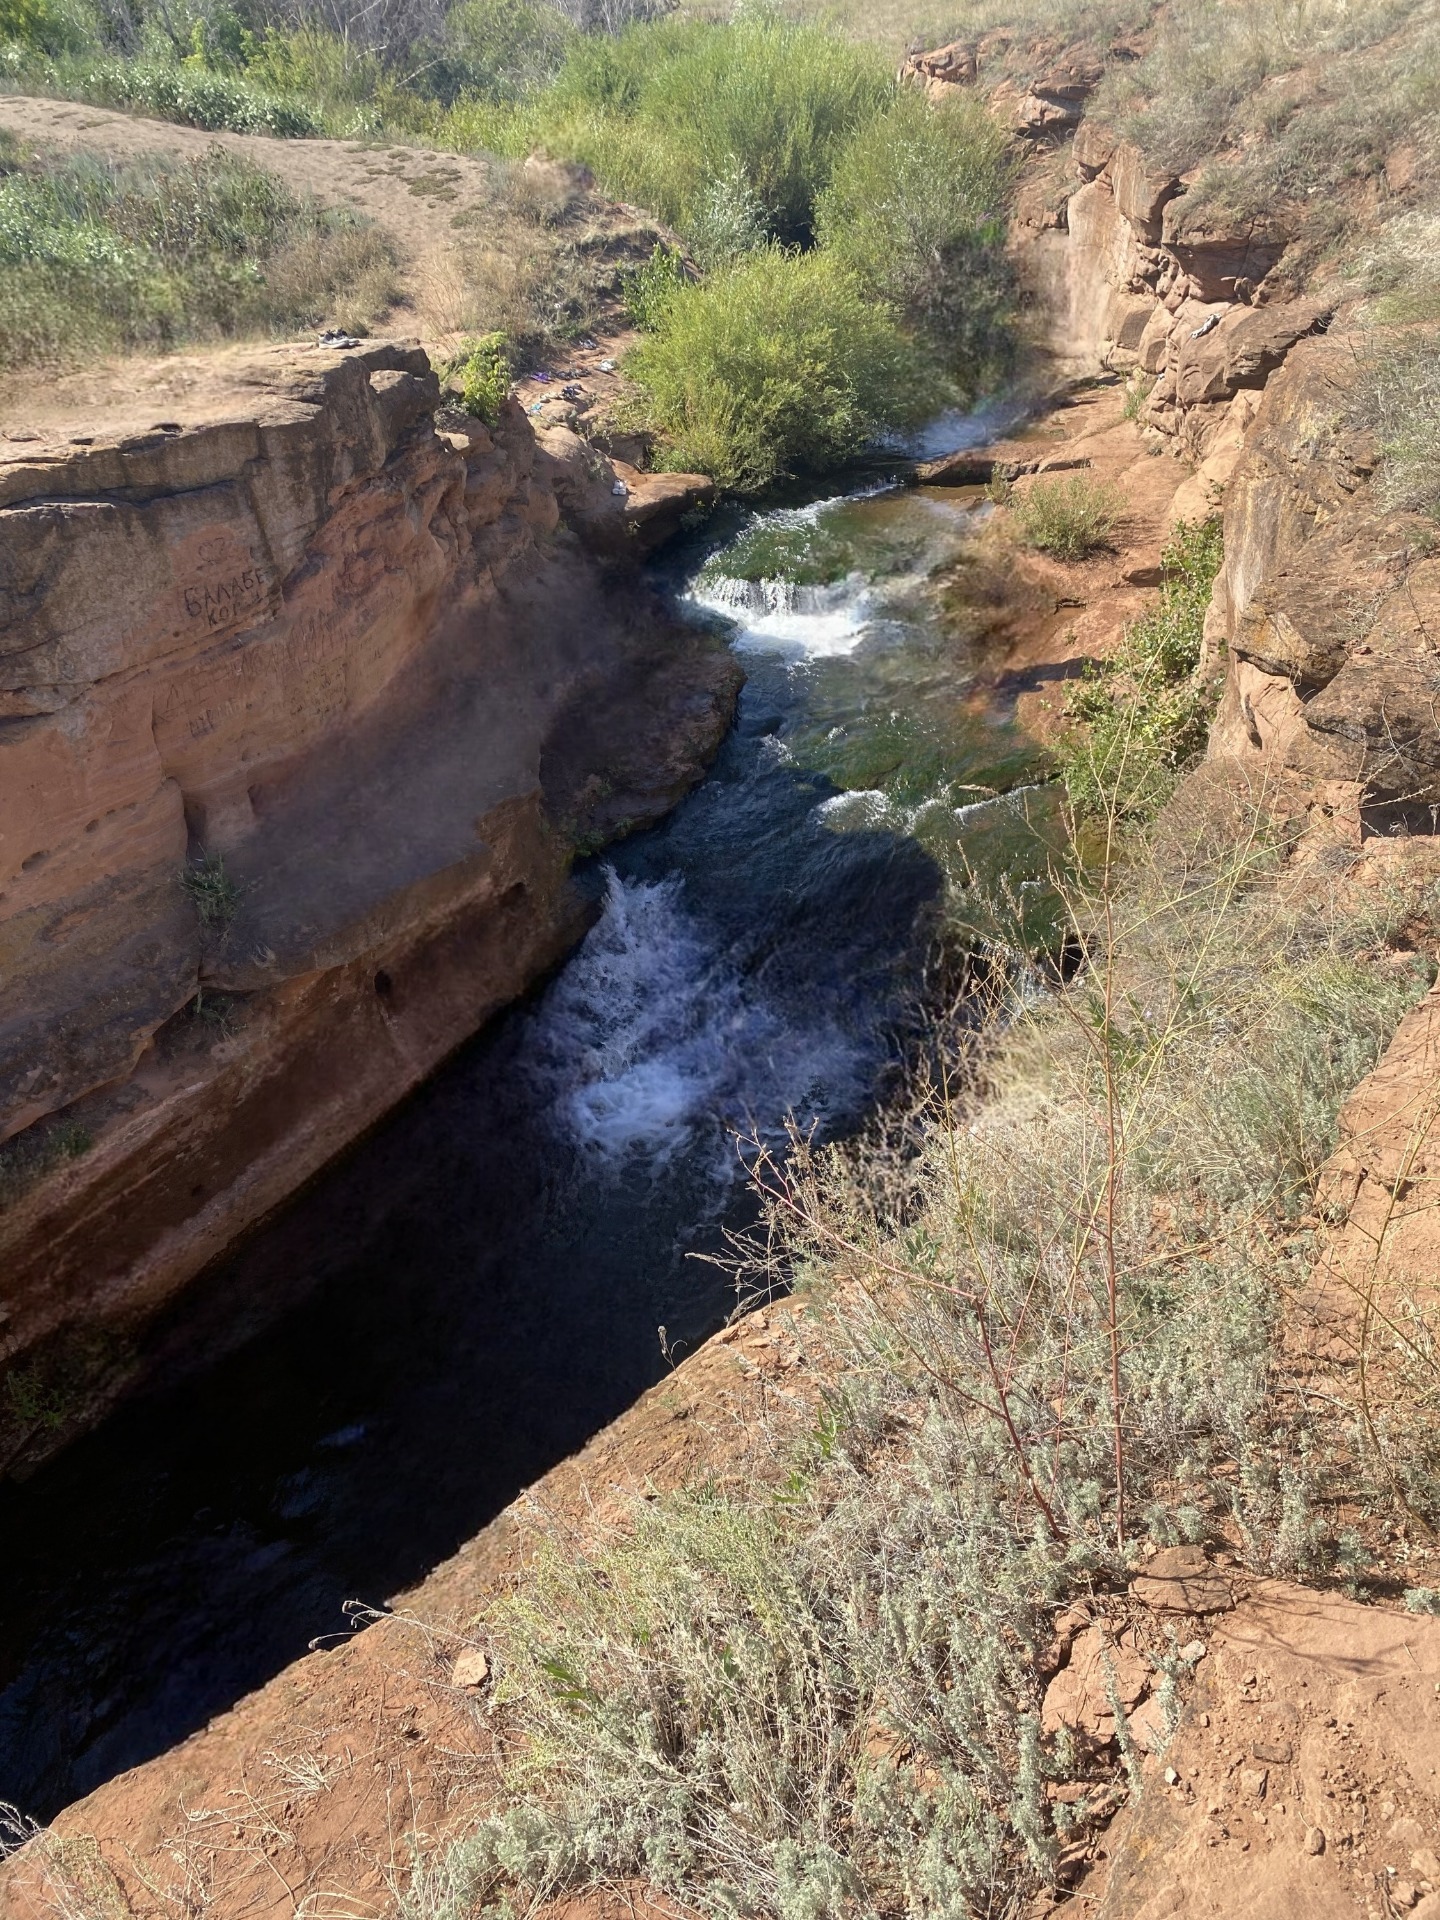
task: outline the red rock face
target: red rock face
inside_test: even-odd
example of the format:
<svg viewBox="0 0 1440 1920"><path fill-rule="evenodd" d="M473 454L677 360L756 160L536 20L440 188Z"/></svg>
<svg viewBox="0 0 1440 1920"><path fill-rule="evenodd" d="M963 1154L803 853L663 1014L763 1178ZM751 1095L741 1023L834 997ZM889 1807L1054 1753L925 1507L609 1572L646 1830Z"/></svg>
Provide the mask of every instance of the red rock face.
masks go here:
<svg viewBox="0 0 1440 1920"><path fill-rule="evenodd" d="M684 791L724 732L737 679L727 656L674 630L615 555L633 553L710 490L699 478L624 490L585 447L543 450L514 406L493 433L471 420L437 432L438 382L418 348L377 343L351 353L280 348L197 359L184 421L163 431L111 420L103 437L10 442L0 477L0 1136L16 1136L0 1161L0 1350L47 1419L0 1418L0 1459L32 1456L91 1415L133 1373L135 1328L249 1222L284 1198L558 956L580 927L566 879L573 833L589 829L568 799L594 770L549 752L573 702L603 703L626 779L624 819L653 818ZM220 910L205 917L181 877L201 856L225 870Z"/></svg>

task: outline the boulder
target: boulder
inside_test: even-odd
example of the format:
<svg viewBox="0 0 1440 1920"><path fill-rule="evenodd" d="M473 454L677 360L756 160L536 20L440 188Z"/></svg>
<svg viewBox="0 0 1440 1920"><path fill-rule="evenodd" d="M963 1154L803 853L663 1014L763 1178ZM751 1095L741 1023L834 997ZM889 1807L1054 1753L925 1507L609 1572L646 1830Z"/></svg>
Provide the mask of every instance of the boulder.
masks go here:
<svg viewBox="0 0 1440 1920"><path fill-rule="evenodd" d="M1182 273L1188 276L1193 296L1206 302L1236 300L1238 290L1257 288L1285 252L1289 236L1267 219L1232 221L1214 212L1187 208L1190 196L1183 194L1168 200L1163 209L1160 238Z"/></svg>
<svg viewBox="0 0 1440 1920"><path fill-rule="evenodd" d="M954 89L972 85L977 77L976 49L971 42L954 42L933 51L913 53L906 58L899 70L899 82L919 85L933 99L943 99Z"/></svg>
<svg viewBox="0 0 1440 1920"><path fill-rule="evenodd" d="M1221 311L1214 325L1202 320L1196 328L1176 327L1171 335L1177 399L1183 406L1192 406L1231 397L1242 388L1262 388L1299 340L1326 329L1333 313L1333 301L1308 299L1257 308L1234 306Z"/></svg>

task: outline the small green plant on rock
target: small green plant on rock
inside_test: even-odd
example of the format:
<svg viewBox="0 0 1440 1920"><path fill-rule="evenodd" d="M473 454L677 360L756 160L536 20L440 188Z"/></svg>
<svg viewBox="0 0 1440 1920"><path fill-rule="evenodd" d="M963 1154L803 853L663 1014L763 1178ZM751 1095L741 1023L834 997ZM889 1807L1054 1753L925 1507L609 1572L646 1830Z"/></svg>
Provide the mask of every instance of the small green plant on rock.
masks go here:
<svg viewBox="0 0 1440 1920"><path fill-rule="evenodd" d="M1147 403L1156 383L1155 376L1138 372L1126 387L1122 415L1126 422L1137 423L1142 419Z"/></svg>
<svg viewBox="0 0 1440 1920"><path fill-rule="evenodd" d="M227 873L222 855L202 854L185 869L181 876L181 885L194 903L203 929L223 932L235 918L241 896L241 888Z"/></svg>
<svg viewBox="0 0 1440 1920"><path fill-rule="evenodd" d="M1070 801L1079 814L1134 819L1152 816L1169 794L1179 771L1203 749L1214 704L1214 687L1200 675L1205 614L1223 555L1221 521L1215 515L1198 523L1179 522L1162 556L1166 576L1158 604L1132 624L1114 658L1089 672L1069 701L1069 717L1083 725L1061 749L1062 771Z"/></svg>
<svg viewBox="0 0 1440 1920"><path fill-rule="evenodd" d="M1108 544L1122 515L1123 501L1117 489L1080 473L1064 479L1038 479L1015 499L1014 509L1022 537L1027 545L1065 561L1079 561Z"/></svg>
<svg viewBox="0 0 1440 1920"><path fill-rule="evenodd" d="M444 368L448 381L458 387L459 402L464 411L491 427L498 424L503 406L509 395L512 374L509 340L503 332L491 332L479 337L465 340L456 355Z"/></svg>
<svg viewBox="0 0 1440 1920"><path fill-rule="evenodd" d="M12 1204L46 1175L68 1160L78 1158L89 1151L93 1143L91 1133L76 1121L57 1124L40 1124L18 1135L0 1148L0 1211Z"/></svg>

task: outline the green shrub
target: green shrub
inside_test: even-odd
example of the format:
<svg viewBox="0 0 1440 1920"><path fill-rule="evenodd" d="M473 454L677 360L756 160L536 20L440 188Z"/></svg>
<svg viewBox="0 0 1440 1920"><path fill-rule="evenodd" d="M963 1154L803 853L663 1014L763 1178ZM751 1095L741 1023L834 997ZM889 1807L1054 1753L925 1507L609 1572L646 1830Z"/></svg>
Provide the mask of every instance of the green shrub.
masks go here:
<svg viewBox="0 0 1440 1920"><path fill-rule="evenodd" d="M1123 499L1115 488L1095 481L1081 473L1061 479L1038 479L1013 496L1012 507L1025 544L1067 561L1079 561L1108 543L1116 528L1123 508Z"/></svg>
<svg viewBox="0 0 1440 1920"><path fill-rule="evenodd" d="M916 355L887 310L874 301L841 263L824 251L801 255L766 249L700 285L677 290L658 310L655 329L629 357L628 369L642 391L649 420L661 436L667 465L709 473L726 487L754 493L787 473L824 470L854 456L882 430L910 423L934 404L920 377Z"/></svg>
<svg viewBox="0 0 1440 1920"><path fill-rule="evenodd" d="M434 107L397 81L378 53L310 22L289 30L271 29L249 50L243 84L313 114L317 129L348 137L361 137L389 130L420 131L435 119Z"/></svg>
<svg viewBox="0 0 1440 1920"><path fill-rule="evenodd" d="M639 327L651 332L659 327L670 299L689 282L683 258L675 249L656 245L648 262L621 275L621 290L627 312Z"/></svg>
<svg viewBox="0 0 1440 1920"><path fill-rule="evenodd" d="M918 93L900 94L883 113L856 132L838 156L831 182L818 199L817 233L877 296L892 303L908 323L942 348L949 364L973 385L1008 359L1013 335L1010 269L1005 254L1005 212L1013 165L1008 137L978 101L934 108Z"/></svg>
<svg viewBox="0 0 1440 1920"><path fill-rule="evenodd" d="M11 42L18 47L43 56L55 56L80 50L92 42L96 32L95 22L83 0L0 0L0 43Z"/></svg>
<svg viewBox="0 0 1440 1920"><path fill-rule="evenodd" d="M492 118L484 124L503 152L515 153L537 145L592 167L605 189L617 198L645 206L685 232L701 216L713 185L736 166L764 211L770 230L784 241L805 241L811 233L816 196L828 181L835 156L853 130L871 118L893 94L893 85L877 57L837 35L757 11L724 25L680 17L631 26L618 35L588 34L573 41L555 81L504 126Z"/></svg>
<svg viewBox="0 0 1440 1920"><path fill-rule="evenodd" d="M348 318L362 325L393 298L393 258L383 237L345 215L323 211L298 199L275 176L218 150L188 163L162 159L111 166L94 154L26 160L14 148L0 155L0 365L57 361L96 349L170 345L185 338L290 330L322 321L341 295Z"/></svg>
<svg viewBox="0 0 1440 1920"><path fill-rule="evenodd" d="M558 8L536 0L461 0L449 10L438 45L430 53L424 77L426 90L448 106L462 96L495 102L518 99L554 77L575 35L571 22Z"/></svg>
<svg viewBox="0 0 1440 1920"><path fill-rule="evenodd" d="M502 332L492 332L479 338L465 341L444 370L449 381L458 383L461 407L490 427L497 425L505 402L509 395L512 375L509 340Z"/></svg>
<svg viewBox="0 0 1440 1920"><path fill-rule="evenodd" d="M733 264L737 259L766 245L768 237L768 223L765 209L739 161L735 158L709 183L688 226L691 250L702 269L709 270Z"/></svg>
<svg viewBox="0 0 1440 1920"><path fill-rule="evenodd" d="M1144 818L1154 814L1172 790L1178 772L1203 751L1214 706L1214 688L1198 677L1206 611L1223 556L1221 522L1214 516L1200 523L1178 523L1162 557L1167 572L1158 604L1132 624L1114 658L1087 679L1069 704L1071 717L1086 724L1084 733L1072 737L1061 750L1062 771L1071 802L1079 814L1116 819Z"/></svg>
<svg viewBox="0 0 1440 1920"><path fill-rule="evenodd" d="M209 71L200 66L150 58L133 60L118 56L67 54L43 66L0 56L0 77L13 84L210 130L306 137L323 132L319 116L301 101L282 99L235 76Z"/></svg>

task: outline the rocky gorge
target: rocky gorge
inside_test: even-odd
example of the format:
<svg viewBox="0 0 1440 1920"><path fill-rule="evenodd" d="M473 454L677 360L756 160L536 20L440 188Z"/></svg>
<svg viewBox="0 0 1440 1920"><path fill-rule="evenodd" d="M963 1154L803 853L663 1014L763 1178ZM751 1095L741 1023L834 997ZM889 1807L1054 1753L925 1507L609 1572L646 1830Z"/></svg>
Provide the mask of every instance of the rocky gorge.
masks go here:
<svg viewBox="0 0 1440 1920"><path fill-rule="evenodd" d="M710 490L705 481L628 475L583 448L549 453L513 404L495 431L441 408L439 381L416 347L371 343L352 349L262 349L167 366L136 416L12 427L5 449L4 1095L5 1457L10 1469L43 1458L160 1358L143 1350L160 1309L214 1256L387 1110L483 1021L555 962L585 924L565 880L575 840L655 817L695 780L726 728L739 675L724 652L681 630L633 579L634 556Z"/></svg>
<svg viewBox="0 0 1440 1920"><path fill-rule="evenodd" d="M134 659L103 661L56 591L57 562L21 577L56 613L16 699L14 742L45 757L44 810L24 841L6 980L56 982L55 948L74 960L85 1020L73 1031L36 992L16 1026L16 1137L56 1141L3 1219L20 1281L6 1331L22 1383L9 1457L30 1464L151 1363L144 1330L167 1297L556 958L582 923L564 877L575 842L654 817L693 780L725 729L737 675L727 654L677 631L629 572L625 557L705 491L605 464L568 434L547 450L513 409L494 434L448 422L419 355L372 346L303 370L279 351L235 368L326 479L247 510L189 496L238 484L243 461L165 439L40 459L22 442L17 508L57 517L52 495L82 502L113 547L90 570L136 581ZM983 40L912 58L909 72L935 96L983 86L1027 155L1011 249L1057 371L1055 399L1018 439L936 455L919 472L934 489L1086 471L1121 488L1127 512L1115 552L1073 568L1022 557L986 679L1036 734L1057 726L1055 684L1110 652L1158 582L1168 529L1220 510L1225 553L1204 629L1220 705L1198 782L1234 783L1282 815L1297 872L1363 893L1431 886L1440 763L1430 625L1439 571L1426 515L1392 508L1375 482L1382 450L1351 399L1369 323L1341 278L1299 266L1283 231L1186 215L1186 179L1159 173L1085 110L1105 64L1093 47L1043 43L994 90ZM801 1313L774 1306L739 1320L353 1640L300 1661L181 1745L81 1800L0 1872L0 1911L42 1914L390 1914L413 1889L396 1859L465 1825L498 1791L484 1609L527 1578L534 1538L555 1522L578 1537L679 1484L735 1485L774 1469L759 1436L825 1402ZM1054 1887L1035 1907L1131 1920L1228 1912L1428 1915L1440 1894L1436 1619L1247 1573L1237 1553L1151 1543L1130 1585L1058 1614L1045 1665L1045 1731L1113 1754L1126 1717L1146 1784L1135 1800L1058 1785L1083 1807ZM1432 1264L1433 993L1347 1105L1315 1228L1331 1235L1289 1337L1317 1394L1354 1368L1359 1311ZM1178 1726L1146 1754L1160 1667L1192 1647ZM221 860L234 903L209 923L177 876ZM275 652L275 683L251 694L235 661L253 628ZM1417 1526L1392 1542L1396 1583L1426 1581L1431 1549ZM670 1912L639 1884L578 1910ZM160 535L104 528L113 503L159 512ZM113 1349L85 1358L96 1319L119 1329ZM111 876L105 833L139 863ZM206 629L192 662L182 643L187 620ZM48 775L67 747L82 774ZM434 797L415 805L417 762Z"/></svg>

